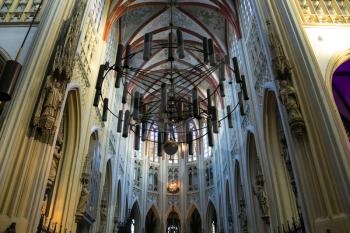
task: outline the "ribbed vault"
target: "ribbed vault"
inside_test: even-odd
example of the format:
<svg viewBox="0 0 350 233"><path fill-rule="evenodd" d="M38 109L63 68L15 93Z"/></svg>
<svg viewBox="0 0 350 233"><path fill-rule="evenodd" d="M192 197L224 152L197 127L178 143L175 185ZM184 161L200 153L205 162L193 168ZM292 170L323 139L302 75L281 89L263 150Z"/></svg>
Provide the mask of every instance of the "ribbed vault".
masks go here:
<svg viewBox="0 0 350 233"><path fill-rule="evenodd" d="M185 43L201 50L203 37L209 38L213 39L216 53L218 58L222 58L227 54L230 49L230 34L235 33L240 38L240 31L238 27L238 21L235 12L235 5L233 0L229 2L225 0L195 1L172 1L168 0L154 1L138 1L114 1L108 16L105 32L105 40L109 35L112 27L117 27L117 36L120 42L125 45L129 44L133 53L143 49L144 45L144 37L145 33L152 33L154 43L166 43L170 29L170 20L171 10L173 13L173 29L181 29ZM159 50L153 52L151 59L145 62L141 53L136 54L130 61L130 66L148 72L159 73L159 77L155 77L154 80L147 80L147 85L151 85L158 90L162 81L160 77L164 77L170 69L168 59L168 50L160 48ZM189 69L195 65L201 63L203 55L196 51L185 49L185 59L176 59L173 65L174 70L180 70ZM213 72L209 77L198 85L199 89L199 94L203 96L207 88L214 90L218 86L217 72ZM183 87L189 89L195 85L194 80L187 79L185 75L180 75L179 79L183 79ZM138 82L142 82L143 77L142 73L137 76ZM131 92L135 87L135 83L128 86ZM205 67L210 73L210 67ZM190 72L197 72L195 69Z"/></svg>

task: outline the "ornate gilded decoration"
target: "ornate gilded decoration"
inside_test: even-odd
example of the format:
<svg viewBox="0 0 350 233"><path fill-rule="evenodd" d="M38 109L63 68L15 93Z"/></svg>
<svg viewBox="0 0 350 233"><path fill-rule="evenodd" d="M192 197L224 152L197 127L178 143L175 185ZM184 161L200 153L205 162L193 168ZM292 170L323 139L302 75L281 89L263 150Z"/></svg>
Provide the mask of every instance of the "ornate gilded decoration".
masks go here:
<svg viewBox="0 0 350 233"><path fill-rule="evenodd" d="M312 25L319 24L333 24L337 25L342 24L350 24L350 2L347 0L295 0L299 13L304 24L308 24Z"/></svg>
<svg viewBox="0 0 350 233"><path fill-rule="evenodd" d="M167 189L169 193L178 193L180 189L179 184L179 182L177 181L172 181L168 183Z"/></svg>

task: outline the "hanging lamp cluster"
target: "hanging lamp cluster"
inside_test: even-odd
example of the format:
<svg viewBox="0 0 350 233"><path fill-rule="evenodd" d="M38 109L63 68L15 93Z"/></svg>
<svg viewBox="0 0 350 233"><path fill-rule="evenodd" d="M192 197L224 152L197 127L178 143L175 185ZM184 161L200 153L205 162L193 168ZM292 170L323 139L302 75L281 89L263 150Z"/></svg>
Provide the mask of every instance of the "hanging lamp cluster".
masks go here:
<svg viewBox="0 0 350 233"><path fill-rule="evenodd" d="M170 31L166 40L160 41L154 41L151 33L145 33L144 38L144 47L139 50L128 45L119 44L115 63L111 66L107 63L100 66L96 87L94 106L98 108L100 101L103 102L103 109L102 120L107 121L108 111L118 118L117 132L128 138L130 130L134 133L134 150L140 150L140 141L147 141L151 132L157 135L158 156L162 156L163 152L172 155L176 154L181 143L187 144L189 154L194 154L193 142L204 136L208 136L208 146L214 147L214 134L218 134L221 120L228 119L228 128L233 128L232 112L239 106L241 115L244 115L244 101L249 99L245 77L240 72L237 58L232 59L233 67L230 66L231 60L228 56L219 56L216 52L214 41L209 38L203 37L202 46L196 46L186 43L183 36L184 32L179 28L173 26L171 9ZM130 101L129 110L121 110L117 113L113 113L108 106L108 99L103 97L102 86L105 79L110 71L115 71L115 89L123 88L121 102L124 106ZM225 97L225 82L233 83L228 78L232 71L241 90L238 94L238 103L234 108L227 106L225 116L220 120L216 104L216 92L220 97ZM134 56L141 56L145 62L150 61L158 52L166 50L167 60L166 69L160 70L150 70L133 67L130 62ZM201 54L202 60L198 64L183 68L176 63L191 55L187 53ZM206 95L201 93L200 84L213 78L214 72L218 77L218 83L215 88L206 90ZM195 130L190 122L195 119L202 121L206 127ZM202 134L194 134L193 131L207 132ZM196 139L193 135L199 135Z"/></svg>

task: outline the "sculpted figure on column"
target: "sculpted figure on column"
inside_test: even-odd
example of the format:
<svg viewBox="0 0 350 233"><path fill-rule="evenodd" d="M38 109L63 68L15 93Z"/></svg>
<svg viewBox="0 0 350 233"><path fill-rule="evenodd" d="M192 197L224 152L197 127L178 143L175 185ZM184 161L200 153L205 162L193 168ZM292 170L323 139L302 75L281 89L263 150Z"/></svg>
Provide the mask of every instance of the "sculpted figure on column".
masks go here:
<svg viewBox="0 0 350 233"><path fill-rule="evenodd" d="M287 80L282 80L279 82L280 86L280 94L282 102L284 105L287 111L288 117L288 122L291 128L294 132L298 134L302 134L304 131L304 123L303 119L297 100L295 89L291 86Z"/></svg>
<svg viewBox="0 0 350 233"><path fill-rule="evenodd" d="M75 57L81 32L80 28L86 7L87 1L85 0L75 2L72 16L66 20L62 29L60 36L57 40L54 53L50 60L50 64L47 70L48 76L45 77L43 83L43 87L40 92L37 102L36 107L32 121L32 135L42 142L49 144L53 144L53 135L55 134L56 128L57 118L61 109L63 98L66 92L67 86L73 76L73 72L75 65Z"/></svg>
<svg viewBox="0 0 350 233"><path fill-rule="evenodd" d="M54 151L52 162L49 174L48 183L49 186L53 186L55 181L59 164L59 162L62 156L61 149L62 151L63 137L61 131L58 136Z"/></svg>
<svg viewBox="0 0 350 233"><path fill-rule="evenodd" d="M48 83L45 101L44 100L43 110L40 121L40 123L43 127L44 128L48 130L52 130L54 127L55 121L57 114L58 111L61 105L62 101L61 85L59 81L53 80L53 81Z"/></svg>
<svg viewBox="0 0 350 233"><path fill-rule="evenodd" d="M90 193L87 187L87 186L84 185L82 188L81 195L78 203L77 210L77 215L83 215L86 210L87 204L88 204L89 196Z"/></svg>
<svg viewBox="0 0 350 233"><path fill-rule="evenodd" d="M37 131L44 141L49 142L51 139L51 144L53 137L56 131L56 122L62 103L63 99L64 85L52 75L49 75L44 89L38 103L35 115L34 114L33 125L40 131Z"/></svg>
<svg viewBox="0 0 350 233"><path fill-rule="evenodd" d="M256 182L255 189L253 186L253 192L256 197L258 201L261 213L261 217L266 224L269 224L269 208L267 196L264 185L264 179L262 175L260 174L256 176Z"/></svg>
<svg viewBox="0 0 350 233"><path fill-rule="evenodd" d="M289 62L286 56L281 43L273 27L269 21L267 24L269 31L270 49L272 65L273 65L273 71L276 78L279 86L279 90L282 102L287 110L288 118L288 122L291 129L295 134L300 135L304 134L305 130L305 125L298 101L297 95L295 90L293 86L292 73L292 67Z"/></svg>

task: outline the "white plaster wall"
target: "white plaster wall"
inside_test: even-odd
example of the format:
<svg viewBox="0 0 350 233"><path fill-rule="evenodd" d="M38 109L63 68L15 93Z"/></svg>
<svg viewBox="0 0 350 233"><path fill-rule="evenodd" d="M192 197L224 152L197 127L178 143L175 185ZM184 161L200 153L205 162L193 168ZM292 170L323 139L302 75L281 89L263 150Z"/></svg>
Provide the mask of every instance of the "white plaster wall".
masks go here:
<svg viewBox="0 0 350 233"><path fill-rule="evenodd" d="M11 57L11 59L15 59L17 53L24 39L26 33L28 29L28 27L19 26L13 27L15 26L11 26L9 27L0 27L0 47L2 47ZM31 30L26 42L24 48L23 52L19 60L20 63L23 64L30 48L36 31L36 27L33 27Z"/></svg>
<svg viewBox="0 0 350 233"><path fill-rule="evenodd" d="M345 27L323 26L306 26L304 28L307 35L309 39L310 44L314 52L314 54L317 60L323 76L323 78L326 78L326 70L330 60L333 56L350 48L350 27Z"/></svg>

